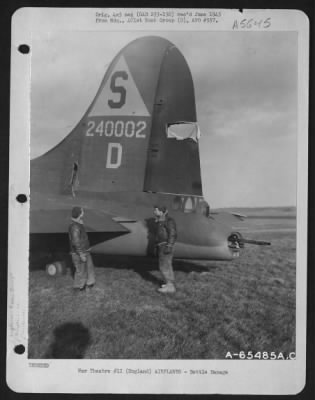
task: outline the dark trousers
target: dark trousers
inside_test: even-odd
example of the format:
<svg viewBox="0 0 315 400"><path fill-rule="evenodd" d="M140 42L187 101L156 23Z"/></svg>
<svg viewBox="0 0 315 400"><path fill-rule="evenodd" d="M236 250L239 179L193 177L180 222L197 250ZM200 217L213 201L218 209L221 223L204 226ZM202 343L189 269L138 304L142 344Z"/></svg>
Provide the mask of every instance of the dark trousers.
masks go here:
<svg viewBox="0 0 315 400"><path fill-rule="evenodd" d="M75 268L74 281L73 287L76 288L82 288L86 285L94 285L95 283L95 277L94 266L92 258L90 254L91 253L85 253L86 257L86 262L81 261L80 257L77 253L72 253L72 260Z"/></svg>
<svg viewBox="0 0 315 400"><path fill-rule="evenodd" d="M172 263L173 257L173 248L172 248L170 253L165 255L164 251L166 247L166 244L162 244L158 246L158 252L159 268L162 275L165 281L165 284L169 282L174 283L175 278L174 275Z"/></svg>

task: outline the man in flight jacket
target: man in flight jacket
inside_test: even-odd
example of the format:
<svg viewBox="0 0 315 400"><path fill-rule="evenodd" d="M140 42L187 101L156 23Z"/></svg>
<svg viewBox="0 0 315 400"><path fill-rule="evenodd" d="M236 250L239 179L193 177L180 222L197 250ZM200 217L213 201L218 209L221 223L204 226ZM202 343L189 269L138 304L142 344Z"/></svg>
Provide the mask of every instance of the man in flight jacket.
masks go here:
<svg viewBox="0 0 315 400"><path fill-rule="evenodd" d="M173 254L174 253L173 249L177 236L176 224L173 218L169 217L167 208L164 206L154 206L154 214L156 218L156 241L157 251L159 262L159 268L164 279L165 283L157 290L161 293L173 293L176 291L174 283L175 279L174 277L174 273L172 264Z"/></svg>

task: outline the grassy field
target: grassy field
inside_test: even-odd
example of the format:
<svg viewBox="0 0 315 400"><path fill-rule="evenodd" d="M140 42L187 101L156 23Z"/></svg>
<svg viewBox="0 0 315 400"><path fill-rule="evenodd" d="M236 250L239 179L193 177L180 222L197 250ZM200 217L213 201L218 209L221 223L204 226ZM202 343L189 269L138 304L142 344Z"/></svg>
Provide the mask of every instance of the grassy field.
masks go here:
<svg viewBox="0 0 315 400"><path fill-rule="evenodd" d="M241 256L232 262L194 262L174 261L177 289L175 294L167 296L159 294L156 290L161 282L156 259L136 259L95 257L97 285L88 292L73 293L72 288L72 278L70 272L66 276L50 277L42 270L30 271L29 292L29 358L72 358L193 359L224 359L227 352L250 351L271 351L287 353L295 351L295 259L296 255L295 240L295 220L292 216L278 218L276 214L269 215L265 209L248 220L246 236L257 239L270 240L273 246L259 246L247 245Z"/></svg>

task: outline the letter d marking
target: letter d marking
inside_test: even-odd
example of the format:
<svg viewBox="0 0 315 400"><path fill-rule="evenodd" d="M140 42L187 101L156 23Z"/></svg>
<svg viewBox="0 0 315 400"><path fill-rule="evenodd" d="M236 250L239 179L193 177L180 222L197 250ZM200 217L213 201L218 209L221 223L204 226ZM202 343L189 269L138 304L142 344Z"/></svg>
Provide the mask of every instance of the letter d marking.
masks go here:
<svg viewBox="0 0 315 400"><path fill-rule="evenodd" d="M108 148L106 164L106 168L118 168L121 164L122 152L122 148L121 144L117 143L109 143ZM113 159L113 150L116 150L116 159L116 161L114 157L114 162Z"/></svg>

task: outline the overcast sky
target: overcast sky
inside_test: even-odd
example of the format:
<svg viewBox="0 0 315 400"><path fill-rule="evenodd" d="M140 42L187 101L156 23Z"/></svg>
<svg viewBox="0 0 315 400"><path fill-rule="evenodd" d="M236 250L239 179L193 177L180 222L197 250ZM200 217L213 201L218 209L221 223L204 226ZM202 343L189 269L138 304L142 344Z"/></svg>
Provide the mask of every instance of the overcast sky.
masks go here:
<svg viewBox="0 0 315 400"><path fill-rule="evenodd" d="M204 196L212 207L245 206L279 206L296 204L296 152L297 130L297 34L293 32L129 32L105 33L101 32L68 32L57 34L48 34L34 37L32 46L31 139L31 158L44 153L63 139L79 121L92 101L108 66L120 49L135 38L153 34L164 37L174 43L184 55L190 67L194 82L197 107L197 116L201 131L200 152Z"/></svg>

